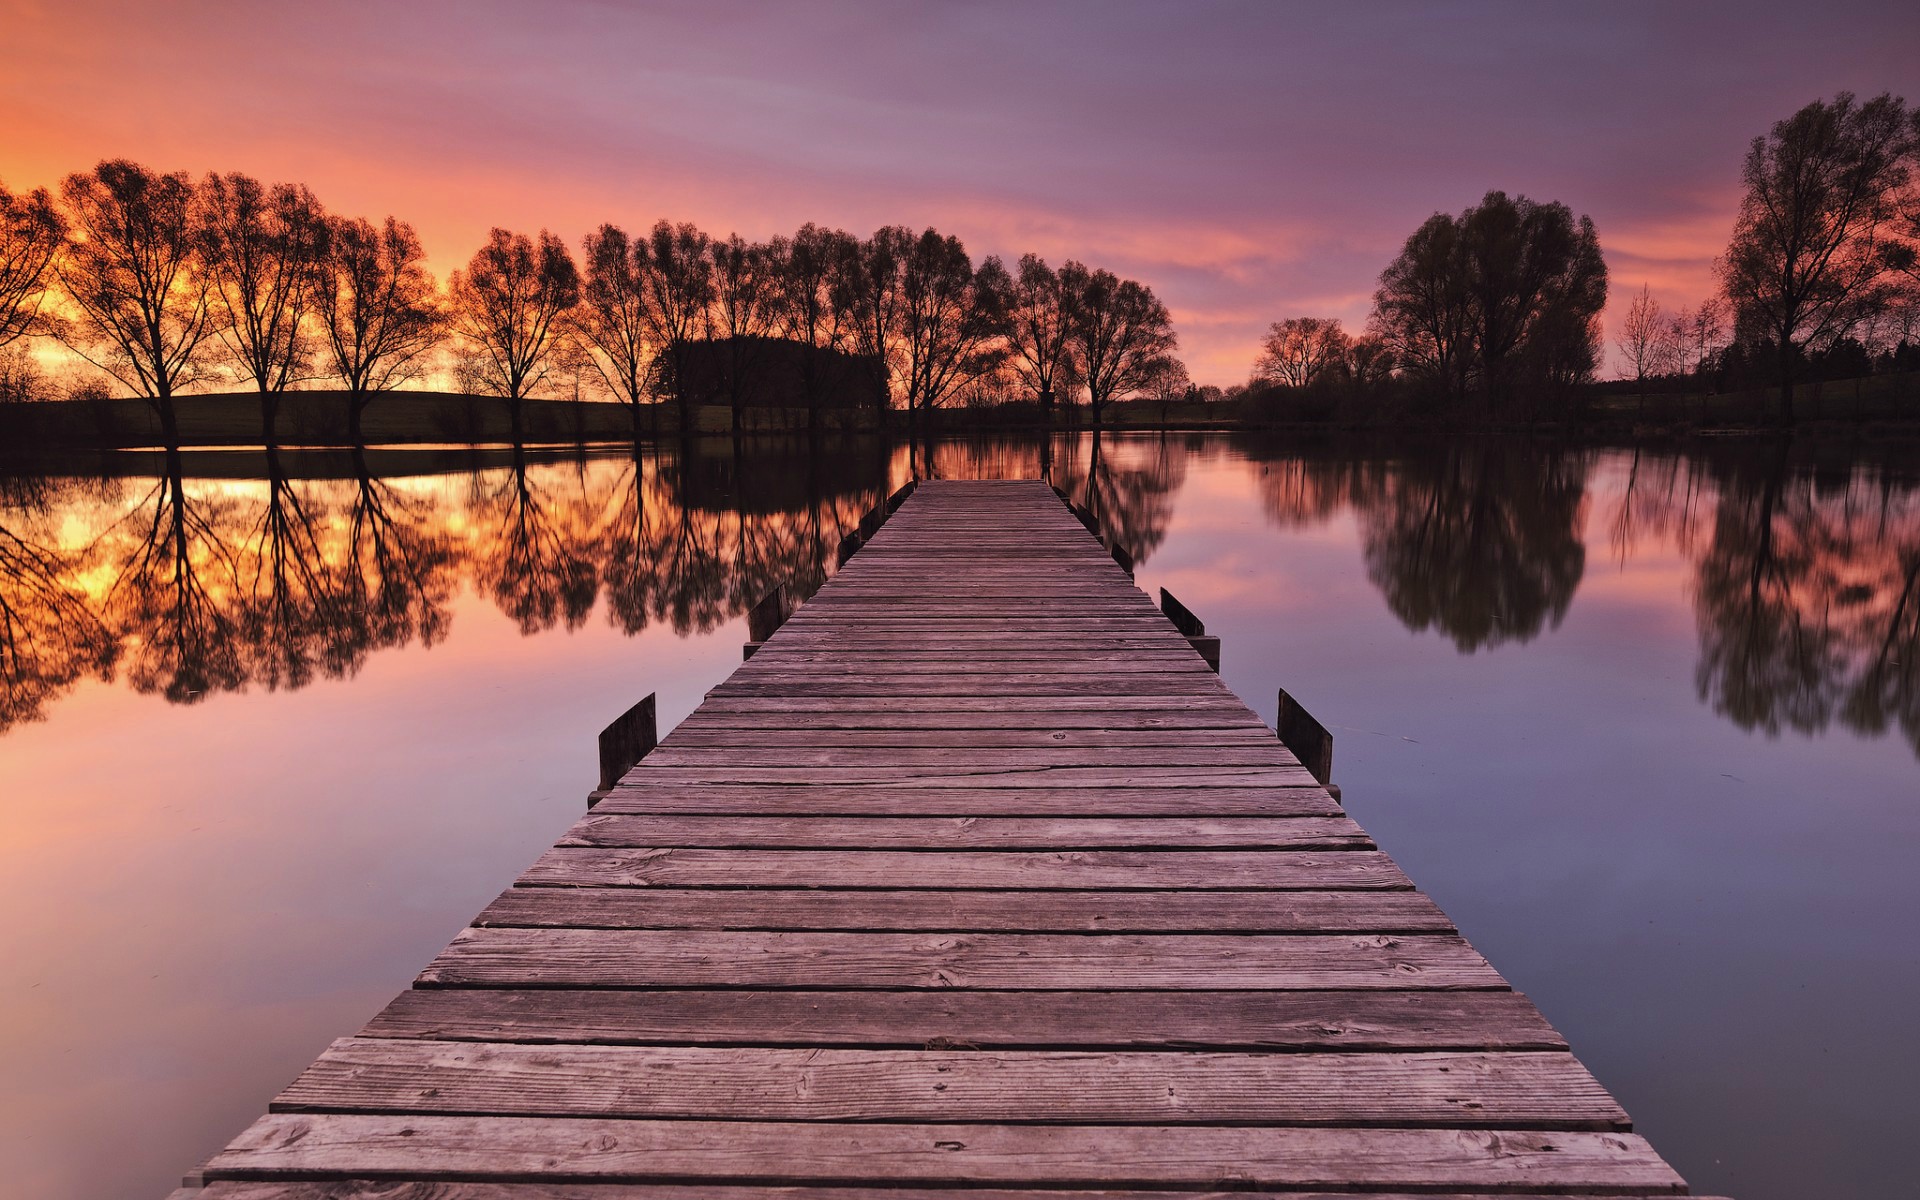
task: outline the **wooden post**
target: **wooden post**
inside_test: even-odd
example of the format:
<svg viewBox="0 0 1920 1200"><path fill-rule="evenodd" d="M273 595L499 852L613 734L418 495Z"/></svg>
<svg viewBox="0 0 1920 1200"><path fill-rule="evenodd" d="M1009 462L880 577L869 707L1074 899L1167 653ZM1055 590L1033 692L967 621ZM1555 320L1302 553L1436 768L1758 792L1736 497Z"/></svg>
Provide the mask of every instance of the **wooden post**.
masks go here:
<svg viewBox="0 0 1920 1200"><path fill-rule="evenodd" d="M1330 732L1282 688L1278 695L1278 712L1276 726L1280 739L1321 785L1330 786L1333 740Z"/></svg>
<svg viewBox="0 0 1920 1200"><path fill-rule="evenodd" d="M885 503L876 506L864 515L859 523L858 530L863 542L870 539L885 521L890 511Z"/></svg>
<svg viewBox="0 0 1920 1200"><path fill-rule="evenodd" d="M656 694L650 693L600 732L598 740L599 762L599 788L589 795L588 807L592 808L626 773L657 745Z"/></svg>
<svg viewBox="0 0 1920 1200"><path fill-rule="evenodd" d="M1108 548L1112 557L1126 572L1131 577L1134 573L1134 562L1130 553L1117 541L1108 542Z"/></svg>
<svg viewBox="0 0 1920 1200"><path fill-rule="evenodd" d="M791 614L794 607L789 589L784 585L772 589L748 612L749 636L748 649L744 656L750 658L753 650L770 638Z"/></svg>
<svg viewBox="0 0 1920 1200"><path fill-rule="evenodd" d="M889 514L897 510L912 493L917 485L917 481L910 480L890 496L886 502L886 509Z"/></svg>
<svg viewBox="0 0 1920 1200"><path fill-rule="evenodd" d="M839 543L836 554L836 566L843 566L864 543L864 539L855 531L846 535Z"/></svg>
<svg viewBox="0 0 1920 1200"><path fill-rule="evenodd" d="M1220 640L1217 636L1207 635L1203 622L1163 587L1160 591L1160 606L1163 613L1187 639L1189 643L1215 673L1219 673L1220 655Z"/></svg>

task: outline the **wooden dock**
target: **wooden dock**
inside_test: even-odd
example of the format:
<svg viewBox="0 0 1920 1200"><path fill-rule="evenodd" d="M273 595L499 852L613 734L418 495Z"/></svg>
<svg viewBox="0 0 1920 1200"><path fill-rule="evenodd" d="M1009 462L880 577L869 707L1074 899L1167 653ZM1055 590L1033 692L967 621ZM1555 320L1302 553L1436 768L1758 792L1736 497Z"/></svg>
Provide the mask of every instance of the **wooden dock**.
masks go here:
<svg viewBox="0 0 1920 1200"><path fill-rule="evenodd" d="M959 1188L978 1200L1142 1200L1215 1191L1269 1195L1642 1196L1686 1190L1526 998L1514 992L1213 672L1043 483L924 483L850 562L357 1035L339 1040L178 1194L177 1200L873 1200Z"/></svg>

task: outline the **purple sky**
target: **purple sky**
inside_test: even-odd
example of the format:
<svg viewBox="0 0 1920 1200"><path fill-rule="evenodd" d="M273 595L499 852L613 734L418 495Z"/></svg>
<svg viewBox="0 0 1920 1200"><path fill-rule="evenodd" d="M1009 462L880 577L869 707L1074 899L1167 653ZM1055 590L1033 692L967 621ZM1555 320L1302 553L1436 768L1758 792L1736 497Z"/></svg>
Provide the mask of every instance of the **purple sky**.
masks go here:
<svg viewBox="0 0 1920 1200"><path fill-rule="evenodd" d="M1170 304L1195 378L1225 384L1245 377L1266 324L1289 315L1324 315L1362 324L1377 272L1430 212L1465 208L1491 187L1564 202L1595 219L1612 270L1616 310L1645 281L1669 304L1692 303L1706 292L1738 198L1738 168L1748 140L1804 103L1842 89L1920 98L1920 4L1617 4L1283 5L1275 3L685 4L104 3L0 0L0 179L13 189L47 184L104 156L129 156L163 169L230 170L306 182L335 210L414 221L442 273L463 261L493 225L552 229L572 242L603 220L639 228L664 215L762 238L812 220L864 233L885 222L957 232L976 255L1075 257L1145 280Z"/></svg>

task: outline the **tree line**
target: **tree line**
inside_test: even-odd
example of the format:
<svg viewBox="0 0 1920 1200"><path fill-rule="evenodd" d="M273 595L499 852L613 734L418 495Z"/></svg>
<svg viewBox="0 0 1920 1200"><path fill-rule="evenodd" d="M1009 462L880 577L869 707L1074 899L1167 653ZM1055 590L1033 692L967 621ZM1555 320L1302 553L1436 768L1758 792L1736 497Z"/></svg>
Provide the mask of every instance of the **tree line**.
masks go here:
<svg viewBox="0 0 1920 1200"><path fill-rule="evenodd" d="M1837 370L1908 369L1920 359L1920 112L1889 93L1863 102L1847 92L1809 104L1752 141L1743 162L1744 193L1728 246L1714 265L1719 289L1693 309L1663 310L1645 285L1629 303L1614 338L1624 373L1643 392L1649 379L1682 377L1707 390L1758 383L1772 387L1780 421L1793 422L1797 384ZM1595 376L1603 356L1602 317L1609 278L1592 220L1566 207L1494 191L1458 215L1436 213L1414 232L1379 277L1366 330L1354 337L1329 318L1298 317L1271 325L1246 393L1276 395L1297 415L1330 416L1345 398L1362 398L1371 406L1513 419L1565 414Z"/></svg>
<svg viewBox="0 0 1920 1200"><path fill-rule="evenodd" d="M724 403L737 438L748 406L797 402L815 423L821 408L852 391L884 422L896 410L912 419L947 404L1030 398L1051 421L1054 407L1084 400L1097 423L1116 400L1186 382L1169 311L1145 284L1070 260L1057 268L1028 253L1010 270L995 256L976 263L956 236L887 225L866 238L813 224L761 243L663 220L639 234L609 222L583 238L578 255L558 236L493 229L484 245L440 286L429 271L416 230L393 216L377 223L330 213L304 185L263 183L243 174L162 173L123 159L67 176L57 191L0 192L0 351L34 336L50 337L154 408L166 437L177 438L174 397L217 382L258 390L265 435L271 445L281 393L320 382L345 391L353 439L373 397L450 365L462 387L506 397L519 430L519 403L565 373L632 407L636 436L646 427L643 411L671 403L682 431L693 430L695 405ZM774 380L774 346L785 346L795 379ZM0 390L26 360L12 354Z"/></svg>

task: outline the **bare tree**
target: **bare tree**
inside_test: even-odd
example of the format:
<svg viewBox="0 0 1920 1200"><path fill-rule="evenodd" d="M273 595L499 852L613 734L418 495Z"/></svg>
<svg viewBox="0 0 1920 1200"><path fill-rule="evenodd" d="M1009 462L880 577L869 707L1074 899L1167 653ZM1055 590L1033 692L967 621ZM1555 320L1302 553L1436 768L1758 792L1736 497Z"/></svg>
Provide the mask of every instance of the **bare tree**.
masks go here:
<svg viewBox="0 0 1920 1200"><path fill-rule="evenodd" d="M906 260L914 242L914 234L903 226L887 226L876 231L872 237L860 243L857 255L847 263L840 285L846 306L853 316L855 351L866 357L874 374L873 389L877 419L882 425L891 406L892 374L896 359L895 344L902 303L902 281Z"/></svg>
<svg viewBox="0 0 1920 1200"><path fill-rule="evenodd" d="M1043 422L1050 423L1061 366L1068 356L1068 330L1059 275L1035 254L1023 255L1013 279L1008 318L1008 340L1020 376L1032 390L1040 406Z"/></svg>
<svg viewBox="0 0 1920 1200"><path fill-rule="evenodd" d="M0 184L0 348L36 329L45 295L54 275L52 267L65 245L66 224L44 188L16 196Z"/></svg>
<svg viewBox="0 0 1920 1200"><path fill-rule="evenodd" d="M1651 293L1649 286L1645 284L1630 304L1624 317L1616 344L1624 361L1623 378L1633 379L1644 408L1646 379L1671 373L1676 369L1685 328L1665 311Z"/></svg>
<svg viewBox="0 0 1920 1200"><path fill-rule="evenodd" d="M899 334L906 373L906 401L910 413L939 406L963 382L990 373L1006 356L1000 341L1012 282L998 259L989 257L976 272L960 240L928 229L911 245L900 278Z"/></svg>
<svg viewBox="0 0 1920 1200"><path fill-rule="evenodd" d="M643 290L643 309L648 337L667 360L667 383L676 398L681 436L689 436L696 430L688 369L692 345L709 329L709 308L713 300L713 280L709 254L710 238L689 222L674 225L664 220L657 222L646 241L635 243L633 255Z"/></svg>
<svg viewBox="0 0 1920 1200"><path fill-rule="evenodd" d="M1273 323L1262 343L1262 352L1255 364L1256 377L1296 388L1306 387L1324 372L1344 365L1351 341L1336 319L1301 317Z"/></svg>
<svg viewBox="0 0 1920 1200"><path fill-rule="evenodd" d="M1167 356L1153 373L1146 390L1150 398L1160 403L1162 425L1168 424L1170 403L1189 397L1195 391L1185 365L1178 359Z"/></svg>
<svg viewBox="0 0 1920 1200"><path fill-rule="evenodd" d="M515 442L521 441L521 401L544 380L565 316L580 300L579 273L563 241L543 229L536 243L526 236L495 227L463 273L456 270L448 285L455 326L467 343L476 376L509 400Z"/></svg>
<svg viewBox="0 0 1920 1200"><path fill-rule="evenodd" d="M261 394L265 439L274 444L279 393L311 371L312 346L305 325L311 302L314 267L323 252L326 223L321 205L305 187L279 183L270 189L243 173L209 174L200 186L197 207L200 252L215 302L216 328L241 379L252 382Z"/></svg>
<svg viewBox="0 0 1920 1200"><path fill-rule="evenodd" d="M778 300L772 260L766 247L748 243L736 233L710 244L713 286L709 334L719 355L723 386L729 407L731 436L737 441L743 432L743 415L757 385L756 368L764 361L765 347L760 344L772 325Z"/></svg>
<svg viewBox="0 0 1920 1200"><path fill-rule="evenodd" d="M1769 340L1777 354L1782 418L1792 423L1798 362L1807 352L1846 337L1867 314L1887 303L1891 295L1883 243L1896 214L1895 201L1909 177L1916 132L1904 101L1887 93L1859 105L1851 92L1841 92L1830 102L1814 101L1752 142L1742 171L1746 190L1729 247L1719 265L1721 281L1744 340Z"/></svg>
<svg viewBox="0 0 1920 1200"><path fill-rule="evenodd" d="M842 284L847 270L858 259L859 241L842 230L825 230L809 222L790 239L776 239L769 248L778 292L776 320L779 333L810 348L801 361L801 385L810 431L818 430L818 411L827 392L836 389L844 377L836 367L838 352L843 351L853 337L849 290Z"/></svg>
<svg viewBox="0 0 1920 1200"><path fill-rule="evenodd" d="M1177 344L1168 311L1146 286L1131 280L1122 280L1106 270L1091 270L1071 260L1060 271L1062 290L1067 299L1069 345L1086 386L1095 424L1100 424L1106 404L1146 388Z"/></svg>
<svg viewBox="0 0 1920 1200"><path fill-rule="evenodd" d="M312 302L327 367L347 390L349 431L355 446L362 442L362 416L374 396L420 375L428 355L445 334L445 314L434 281L425 269L425 254L412 227L389 216L379 228L364 219L329 219L324 253L315 265L312 280Z"/></svg>
<svg viewBox="0 0 1920 1200"><path fill-rule="evenodd" d="M645 281L628 235L620 227L608 223L584 239L583 248L586 268L582 303L575 313L574 324L593 370L619 400L629 406L635 439L642 434L641 406L647 397L656 349L647 318Z"/></svg>
<svg viewBox="0 0 1920 1200"><path fill-rule="evenodd" d="M202 376L202 348L215 324L209 285L198 268L192 210L195 188L186 173L158 174L128 160L106 160L91 172L69 175L60 188L77 238L58 264L58 276L78 315L62 335L72 350L148 400L157 413L169 445L178 442L178 425L173 398Z"/></svg>
<svg viewBox="0 0 1920 1200"><path fill-rule="evenodd" d="M1459 230L1453 217L1440 212L1431 217L1409 237L1399 256L1383 271L1375 297L1370 327L1405 368L1432 381L1443 394L1457 402L1465 399L1473 365L1471 303L1463 273L1457 269Z"/></svg>

